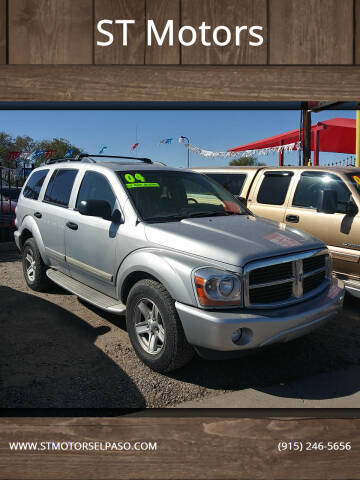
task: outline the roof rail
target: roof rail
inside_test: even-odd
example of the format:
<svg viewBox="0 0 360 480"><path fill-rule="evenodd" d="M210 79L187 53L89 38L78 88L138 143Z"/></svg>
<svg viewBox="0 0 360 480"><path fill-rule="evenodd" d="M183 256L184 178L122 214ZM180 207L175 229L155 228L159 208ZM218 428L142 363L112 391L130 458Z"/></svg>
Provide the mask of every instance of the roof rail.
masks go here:
<svg viewBox="0 0 360 480"><path fill-rule="evenodd" d="M78 162L83 160L76 158L54 158L56 159L52 159L46 160L44 164L46 165L59 163L70 162ZM90 159L86 160L83 161L85 161L93 163L97 163L94 160Z"/></svg>
<svg viewBox="0 0 360 480"><path fill-rule="evenodd" d="M127 156L123 156L115 155L117 156L105 155L98 155L84 154L80 154L76 156L75 160L79 161L85 158L93 159L93 157L96 158L106 158L117 159L136 160L141 161L148 164L152 164L153 163L151 159L147 158L137 157Z"/></svg>
<svg viewBox="0 0 360 480"><path fill-rule="evenodd" d="M84 154L86 153L77 155L75 158L64 158L50 159L45 162L46 165L58 163L69 162L79 162L84 161L82 162L96 163L93 157L98 158L124 159L129 160L137 160L149 164L153 164L152 159L139 157L123 156L98 155Z"/></svg>

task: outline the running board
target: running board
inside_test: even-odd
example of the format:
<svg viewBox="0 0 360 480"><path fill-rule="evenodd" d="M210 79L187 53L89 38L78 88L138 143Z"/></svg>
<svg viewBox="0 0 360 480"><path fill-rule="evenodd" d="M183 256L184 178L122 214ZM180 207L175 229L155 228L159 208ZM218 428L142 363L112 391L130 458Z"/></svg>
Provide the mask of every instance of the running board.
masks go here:
<svg viewBox="0 0 360 480"><path fill-rule="evenodd" d="M346 280L344 279L345 286L345 290L349 292L352 295L358 298L360 298L360 282L355 280Z"/></svg>
<svg viewBox="0 0 360 480"><path fill-rule="evenodd" d="M46 273L49 279L61 287L89 303L103 310L110 312L119 314L125 312L126 306L117 300L102 293L58 271L50 268Z"/></svg>

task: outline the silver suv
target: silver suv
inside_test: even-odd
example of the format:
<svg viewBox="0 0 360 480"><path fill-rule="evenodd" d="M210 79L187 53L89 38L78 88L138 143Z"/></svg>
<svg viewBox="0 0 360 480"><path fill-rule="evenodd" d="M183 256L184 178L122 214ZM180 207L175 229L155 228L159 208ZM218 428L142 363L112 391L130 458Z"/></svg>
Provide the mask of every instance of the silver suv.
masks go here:
<svg viewBox="0 0 360 480"><path fill-rule="evenodd" d="M51 281L103 310L120 314L126 312L127 329L134 349L143 362L156 371L165 372L179 368L191 359L196 350L202 357L212 357L216 351L226 355L287 341L309 332L339 312L343 299L343 284L331 276L331 261L325 245L316 238L280 223L256 217L228 192L215 182L199 173L166 167L146 159L123 157L106 157L82 155L76 159L57 160L35 169L24 186L16 210L16 244L21 251L25 279L30 288L37 291L46 289Z"/></svg>

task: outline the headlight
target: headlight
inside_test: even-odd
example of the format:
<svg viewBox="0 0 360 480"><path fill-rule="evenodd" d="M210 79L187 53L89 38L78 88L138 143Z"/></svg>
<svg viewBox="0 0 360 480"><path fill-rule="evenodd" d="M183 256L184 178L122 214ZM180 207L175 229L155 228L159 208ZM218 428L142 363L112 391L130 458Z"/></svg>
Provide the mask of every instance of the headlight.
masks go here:
<svg viewBox="0 0 360 480"><path fill-rule="evenodd" d="M238 306L242 304L241 285L241 280L240 276L229 272L214 268L208 267L197 269L194 273L194 281L195 289L200 305L205 306Z"/></svg>

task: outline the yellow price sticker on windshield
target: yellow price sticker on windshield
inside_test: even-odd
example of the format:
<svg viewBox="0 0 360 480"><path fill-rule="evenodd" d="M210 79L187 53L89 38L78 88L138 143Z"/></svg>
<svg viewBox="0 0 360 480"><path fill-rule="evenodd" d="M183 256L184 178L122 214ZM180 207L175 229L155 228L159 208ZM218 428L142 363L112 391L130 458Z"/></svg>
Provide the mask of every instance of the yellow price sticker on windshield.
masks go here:
<svg viewBox="0 0 360 480"><path fill-rule="evenodd" d="M128 189L132 188L136 188L153 187L160 187L159 183L151 182L146 182L144 183L130 183L126 184L126 186Z"/></svg>
<svg viewBox="0 0 360 480"><path fill-rule="evenodd" d="M352 177L359 186L360 184L360 177L358 176L354 176Z"/></svg>

